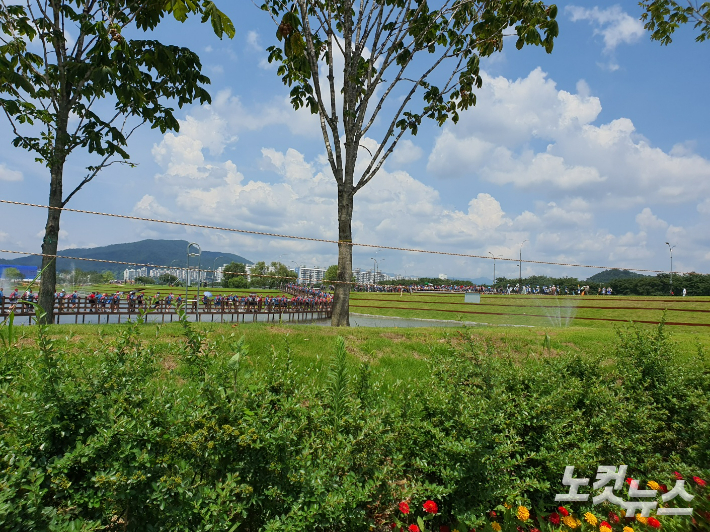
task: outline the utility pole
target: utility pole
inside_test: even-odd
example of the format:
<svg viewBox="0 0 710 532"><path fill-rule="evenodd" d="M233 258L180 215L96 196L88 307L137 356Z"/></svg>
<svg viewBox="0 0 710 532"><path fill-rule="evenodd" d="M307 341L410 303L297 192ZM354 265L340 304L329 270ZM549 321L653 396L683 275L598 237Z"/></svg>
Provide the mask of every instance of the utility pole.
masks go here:
<svg viewBox="0 0 710 532"><path fill-rule="evenodd" d="M489 251L488 253L492 256L493 260L494 271L493 280L493 287L495 290L496 278L496 269L495 265L496 257Z"/></svg>
<svg viewBox="0 0 710 532"><path fill-rule="evenodd" d="M668 242L664 242L669 246L670 258L670 294L673 295L673 288L672 279L673 271L673 260L672 249L677 246L673 245L673 246Z"/></svg>
<svg viewBox="0 0 710 532"><path fill-rule="evenodd" d="M214 285L216 273L216 261L221 258L224 258L224 256L219 256L215 258L213 262L212 279L212 286L214 289Z"/></svg>
<svg viewBox="0 0 710 532"><path fill-rule="evenodd" d="M519 294L523 293L522 292L522 248L524 244L524 243L528 241L526 238L520 245L519 266Z"/></svg>

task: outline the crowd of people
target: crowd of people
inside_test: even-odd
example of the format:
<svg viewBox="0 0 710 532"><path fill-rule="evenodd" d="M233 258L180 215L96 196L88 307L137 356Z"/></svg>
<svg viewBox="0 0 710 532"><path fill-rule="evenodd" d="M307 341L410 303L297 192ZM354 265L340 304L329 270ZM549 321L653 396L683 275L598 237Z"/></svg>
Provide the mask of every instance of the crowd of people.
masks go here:
<svg viewBox="0 0 710 532"><path fill-rule="evenodd" d="M486 287L475 285L443 285L421 284L397 285L378 285L364 284L362 285L354 285L352 290L356 292L361 292L404 293L440 291L453 292L482 292Z"/></svg>
<svg viewBox="0 0 710 532"><path fill-rule="evenodd" d="M316 290L306 289L302 293L294 291L291 296L282 296L262 295L255 293L247 294L217 294L205 293L200 296L198 305L195 299L189 299L190 311L221 312L287 312L328 310L332 303L332 295ZM86 296L80 296L77 291L69 292L62 290L55 293L55 307L59 313L80 311L93 313L116 312L123 310L121 306L123 300L129 313L149 309L160 312L170 311L185 304L184 294L170 293L164 296L158 292L150 296L139 290L133 290L129 292L117 291L113 293L93 291ZM37 302L39 296L30 289L22 293L16 289L7 296L8 305L22 305L17 309L23 312L28 312L31 302ZM0 310L4 310L5 294L0 286Z"/></svg>
<svg viewBox="0 0 710 532"><path fill-rule="evenodd" d="M520 284L512 285L508 284L504 289L498 291L498 293L510 294L537 295L549 295L553 296L568 295L579 295L583 296L592 294L593 292L587 284L583 286L579 285L575 287L550 285L551 286L541 286L523 285L521 290ZM601 286L597 288L597 295L612 295L613 291L611 287L603 287Z"/></svg>

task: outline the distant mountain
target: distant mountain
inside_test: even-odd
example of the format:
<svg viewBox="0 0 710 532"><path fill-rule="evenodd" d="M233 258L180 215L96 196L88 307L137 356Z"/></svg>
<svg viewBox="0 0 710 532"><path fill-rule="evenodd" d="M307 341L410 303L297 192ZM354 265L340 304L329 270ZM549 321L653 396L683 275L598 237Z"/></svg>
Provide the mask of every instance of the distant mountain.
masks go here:
<svg viewBox="0 0 710 532"><path fill-rule="evenodd" d="M599 283L605 283L609 282L613 280L622 279L644 277L644 275L626 270L612 269L600 272L588 278L587 281Z"/></svg>
<svg viewBox="0 0 710 532"><path fill-rule="evenodd" d="M182 240L143 240L138 242L117 244L101 247L77 249L66 249L59 252L59 256L108 260L162 266L185 267L186 263L186 252L189 242ZM112 271L121 279L124 270L133 266L126 265L58 258L57 262L58 270L70 270L74 268L79 268L83 270ZM201 258L201 267L207 269L234 261L239 263L252 264L249 260L241 256L226 252L202 251ZM6 259L0 258L0 263L33 266L41 266L41 256L27 256L14 259ZM197 266L197 257L190 257L190 267ZM217 263L213 262L219 258Z"/></svg>

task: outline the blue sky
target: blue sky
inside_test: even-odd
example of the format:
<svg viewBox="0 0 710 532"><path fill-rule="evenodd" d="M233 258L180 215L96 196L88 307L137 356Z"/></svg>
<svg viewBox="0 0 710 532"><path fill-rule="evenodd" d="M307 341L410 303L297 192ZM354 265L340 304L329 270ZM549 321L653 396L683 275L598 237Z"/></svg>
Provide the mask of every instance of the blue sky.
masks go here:
<svg viewBox="0 0 710 532"><path fill-rule="evenodd" d="M674 245L673 270L707 272L710 259L710 103L707 98L710 75L710 43L695 43L693 28L683 28L668 48L651 41L640 23L637 2L559 2L560 36L551 55L536 47L517 51L509 40L502 53L483 61L485 80L475 108L465 113L458 125L426 123L416 137L407 137L380 174L355 197L354 240L378 245L419 248L516 258L524 239L523 259L654 269L669 268L668 240ZM323 142L317 122L308 112L291 110L285 89L263 50L275 41L273 22L249 2L222 2L238 30L235 39L221 41L197 21L165 23L154 36L198 51L210 80L213 105L177 110L182 131L165 135L145 127L132 138L129 149L137 168L113 167L106 170L72 200L70 207L320 238L337 238L334 182L325 163ZM65 213L59 247L88 247L149 238L184 238L200 243L204 249L229 251L256 260L327 266L335 262L336 246L186 229ZM46 204L49 174L27 154L12 147L9 125L0 124L0 198ZM492 261L379 250L382 271L428 276L491 277ZM0 249L39 251L45 216L41 210L1 205ZM600 270L523 264L523 274L569 275L584 278ZM66 188L92 160L79 152L69 162ZM373 250L355 250L354 267L370 268ZM497 275L517 276L517 263L497 262ZM377 145L382 126L367 141Z"/></svg>

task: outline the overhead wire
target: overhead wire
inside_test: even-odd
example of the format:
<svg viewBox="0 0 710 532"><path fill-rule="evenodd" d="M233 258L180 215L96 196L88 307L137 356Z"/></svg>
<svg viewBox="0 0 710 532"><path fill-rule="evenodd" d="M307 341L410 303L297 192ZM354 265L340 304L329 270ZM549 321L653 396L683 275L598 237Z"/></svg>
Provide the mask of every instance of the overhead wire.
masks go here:
<svg viewBox="0 0 710 532"><path fill-rule="evenodd" d="M169 220L165 220L136 216L62 207L57 207L38 204L0 199L0 203L5 204L47 209L53 209L77 213L110 217L114 218L165 224L195 228L213 230L268 237L289 239L321 243L342 244L377 249L470 258L492 260L498 260L521 263L608 270L618 270L651 273L666 273L666 270L661 270L599 265L593 265L524 259L520 258L492 257L488 255L482 255L410 248L317 238L225 227ZM682 275L696 272L673 272Z"/></svg>

